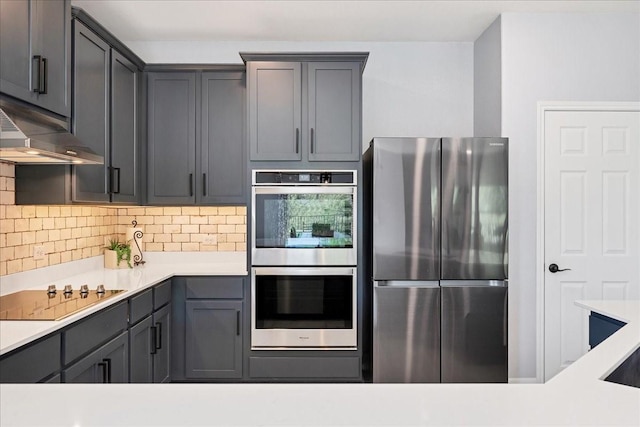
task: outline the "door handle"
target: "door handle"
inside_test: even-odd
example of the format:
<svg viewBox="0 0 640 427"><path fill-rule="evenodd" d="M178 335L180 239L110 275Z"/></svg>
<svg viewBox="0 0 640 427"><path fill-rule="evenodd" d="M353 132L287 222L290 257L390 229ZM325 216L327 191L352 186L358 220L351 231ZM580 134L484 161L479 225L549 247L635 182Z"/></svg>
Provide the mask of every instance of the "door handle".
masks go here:
<svg viewBox="0 0 640 427"><path fill-rule="evenodd" d="M298 153L299 153L299 128L296 128L295 141L295 152Z"/></svg>
<svg viewBox="0 0 640 427"><path fill-rule="evenodd" d="M236 335L239 336L240 336L240 310L236 311Z"/></svg>
<svg viewBox="0 0 640 427"><path fill-rule="evenodd" d="M189 191L190 197L193 197L194 185L194 177L193 173L190 173L189 176Z"/></svg>
<svg viewBox="0 0 640 427"><path fill-rule="evenodd" d="M102 374L102 383L107 383L108 374L107 369L108 371L106 359L103 359L103 361L98 363L97 366L101 368Z"/></svg>
<svg viewBox="0 0 640 427"><path fill-rule="evenodd" d="M570 268L562 269L559 268L557 264L553 263L551 264L550 264L548 268L551 273L555 273L564 271L568 271L571 270Z"/></svg>

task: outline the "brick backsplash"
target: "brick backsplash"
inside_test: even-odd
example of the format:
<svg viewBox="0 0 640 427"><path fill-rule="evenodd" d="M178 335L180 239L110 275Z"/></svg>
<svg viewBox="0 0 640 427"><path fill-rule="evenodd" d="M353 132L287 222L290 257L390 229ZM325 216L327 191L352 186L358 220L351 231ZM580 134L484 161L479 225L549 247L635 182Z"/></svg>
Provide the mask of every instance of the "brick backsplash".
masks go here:
<svg viewBox="0 0 640 427"><path fill-rule="evenodd" d="M135 219L144 232L143 251L246 251L246 206L208 207L125 207L74 205L53 206L47 205L15 205L14 196L14 165L0 161L0 276L101 255L109 239L115 237L123 240L127 229ZM36 245L44 246L45 256L42 260L34 261L33 250Z"/></svg>

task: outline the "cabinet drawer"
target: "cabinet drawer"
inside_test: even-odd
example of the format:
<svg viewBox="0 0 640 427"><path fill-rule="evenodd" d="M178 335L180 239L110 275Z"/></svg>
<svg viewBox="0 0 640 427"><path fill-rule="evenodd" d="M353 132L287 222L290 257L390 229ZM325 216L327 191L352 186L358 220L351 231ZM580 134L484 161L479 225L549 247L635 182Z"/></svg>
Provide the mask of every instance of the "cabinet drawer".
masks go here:
<svg viewBox="0 0 640 427"><path fill-rule="evenodd" d="M145 317L152 313L153 309L153 291L149 289L140 294L135 296L130 299L130 317L129 322L131 325L135 324L141 320Z"/></svg>
<svg viewBox="0 0 640 427"><path fill-rule="evenodd" d="M36 383L60 369L60 353L61 343L60 334L55 335L44 339L22 350L20 350L0 360L0 383Z"/></svg>
<svg viewBox="0 0 640 427"><path fill-rule="evenodd" d="M360 372L360 361L359 357L250 357L249 363L250 377L255 379L262 378L301 379L306 378L310 379L333 378L355 379L359 378Z"/></svg>
<svg viewBox="0 0 640 427"><path fill-rule="evenodd" d="M127 327L127 302L121 302L94 315L88 319L83 321L79 321L78 324L73 326L64 333L65 340L64 347L64 364L66 365L74 360L117 335Z"/></svg>
<svg viewBox="0 0 640 427"><path fill-rule="evenodd" d="M186 298L191 299L242 299L244 294L243 289L244 277L240 276L222 276L218 277L195 277L186 279Z"/></svg>
<svg viewBox="0 0 640 427"><path fill-rule="evenodd" d="M171 280L168 280L158 285L153 288L153 303L154 311L169 303L171 299Z"/></svg>

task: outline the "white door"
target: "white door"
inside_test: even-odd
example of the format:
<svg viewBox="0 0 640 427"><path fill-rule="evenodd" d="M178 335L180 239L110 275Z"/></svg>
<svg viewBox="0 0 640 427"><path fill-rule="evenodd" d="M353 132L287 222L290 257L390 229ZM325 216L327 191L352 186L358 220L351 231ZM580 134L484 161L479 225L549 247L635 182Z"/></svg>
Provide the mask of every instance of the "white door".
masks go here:
<svg viewBox="0 0 640 427"><path fill-rule="evenodd" d="M548 380L588 351L588 312L574 305L576 299L638 299L640 286L639 220L640 176L640 112L600 111L545 111L544 146L545 194L544 201L545 241L544 314L545 359L544 378ZM552 263L560 269L571 269L554 273L549 270Z"/></svg>

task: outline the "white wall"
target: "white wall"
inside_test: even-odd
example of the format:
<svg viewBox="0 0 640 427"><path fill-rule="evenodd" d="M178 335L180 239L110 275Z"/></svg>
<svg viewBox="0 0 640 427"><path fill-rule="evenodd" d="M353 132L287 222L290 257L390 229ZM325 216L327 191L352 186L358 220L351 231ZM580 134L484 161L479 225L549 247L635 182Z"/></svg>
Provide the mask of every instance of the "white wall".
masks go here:
<svg viewBox="0 0 640 427"><path fill-rule="evenodd" d="M493 136L501 136L501 38L501 19L499 16L483 33L474 43L474 136L482 137Z"/></svg>
<svg viewBox="0 0 640 427"><path fill-rule="evenodd" d="M151 63L241 63L238 51L261 52L347 51L370 52L363 77L363 144L366 148L373 136L469 136L473 134L473 43L424 43L304 42L129 42L124 42L145 61Z"/></svg>
<svg viewBox="0 0 640 427"><path fill-rule="evenodd" d="M535 264L536 245L537 181L536 163L537 149L537 101L640 101L640 14L502 14L502 135L510 138L510 366L509 377L531 378L536 376L536 273L543 273L544 266Z"/></svg>

